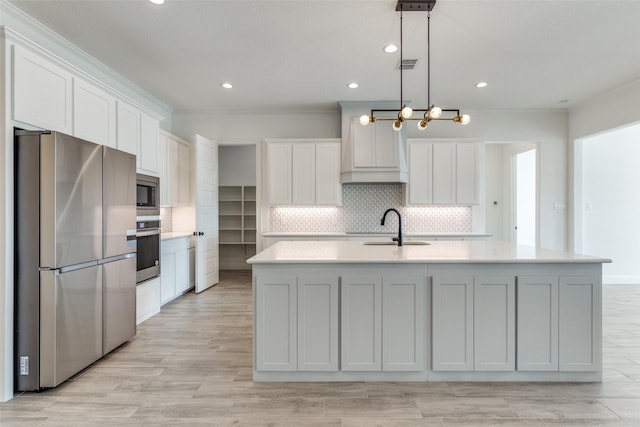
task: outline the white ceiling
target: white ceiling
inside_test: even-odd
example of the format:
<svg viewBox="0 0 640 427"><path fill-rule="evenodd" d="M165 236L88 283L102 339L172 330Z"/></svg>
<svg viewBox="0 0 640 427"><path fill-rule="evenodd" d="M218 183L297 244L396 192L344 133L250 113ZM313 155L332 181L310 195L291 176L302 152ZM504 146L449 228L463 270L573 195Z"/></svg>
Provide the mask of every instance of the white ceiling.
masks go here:
<svg viewBox="0 0 640 427"><path fill-rule="evenodd" d="M261 109L318 111L336 109L338 100L399 100L399 52L391 55L381 52L387 42L399 42L400 16L395 10L396 0L206 0L169 0L161 7L144 0L9 0L13 4L178 111L243 111ZM640 78L640 0L438 0L431 18L431 101L445 108L476 109L531 108L566 108ZM414 107L426 107L426 12L404 13L404 58L419 58L416 69L404 72L404 98L412 100ZM223 90L219 85L226 80L233 83L233 90ZM481 79L490 84L483 90L473 87ZM345 87L353 80L361 86L354 90Z"/></svg>

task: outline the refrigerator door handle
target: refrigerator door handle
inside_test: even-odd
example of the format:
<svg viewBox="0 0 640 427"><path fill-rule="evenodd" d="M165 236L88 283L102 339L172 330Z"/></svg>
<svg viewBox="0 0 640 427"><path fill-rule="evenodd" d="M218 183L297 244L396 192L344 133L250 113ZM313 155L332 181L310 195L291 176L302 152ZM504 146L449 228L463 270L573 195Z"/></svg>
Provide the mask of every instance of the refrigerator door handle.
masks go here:
<svg viewBox="0 0 640 427"><path fill-rule="evenodd" d="M57 275L65 273L74 271L88 268L93 267L98 265L98 261L96 260L94 261L89 261L84 263L76 264L59 268L60 269L55 269L55 274Z"/></svg>
<svg viewBox="0 0 640 427"><path fill-rule="evenodd" d="M98 264L100 264L100 265L118 261L125 259L128 259L136 257L136 253L129 253L127 254L119 255L111 257L98 260Z"/></svg>

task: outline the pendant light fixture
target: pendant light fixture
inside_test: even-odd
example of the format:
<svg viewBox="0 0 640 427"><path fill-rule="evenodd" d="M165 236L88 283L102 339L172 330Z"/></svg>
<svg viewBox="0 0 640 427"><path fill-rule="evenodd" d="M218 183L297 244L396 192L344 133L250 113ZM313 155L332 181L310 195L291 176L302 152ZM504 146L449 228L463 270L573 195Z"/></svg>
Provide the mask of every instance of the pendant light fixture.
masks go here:
<svg viewBox="0 0 640 427"><path fill-rule="evenodd" d="M398 110L382 109L372 109L370 115L364 115L360 117L360 121L361 125L366 125L371 122L382 121L393 121L392 127L396 131L400 131L404 121L412 120L418 121L417 128L422 131L426 129L429 123L434 120L438 120L451 121L462 125L466 125L470 123L470 116L466 114L461 115L459 109L444 109L431 104L430 95L430 14L435 5L436 0L398 0L396 11L400 11L400 107ZM403 103L403 52L402 48L403 44L403 11L412 12L427 12L427 100L428 108L414 109ZM394 117L376 117L375 112L384 113L396 113ZM420 112L424 114L420 117L413 117L413 112ZM443 113L448 113L444 117Z"/></svg>

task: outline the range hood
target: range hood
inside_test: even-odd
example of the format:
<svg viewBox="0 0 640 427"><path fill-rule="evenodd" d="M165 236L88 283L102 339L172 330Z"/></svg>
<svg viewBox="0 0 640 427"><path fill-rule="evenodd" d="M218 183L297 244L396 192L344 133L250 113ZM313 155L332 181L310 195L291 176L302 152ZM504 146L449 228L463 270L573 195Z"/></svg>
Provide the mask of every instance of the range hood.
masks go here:
<svg viewBox="0 0 640 427"><path fill-rule="evenodd" d="M342 160L341 183L406 183L408 179L408 172L404 131L395 132L392 128L390 122L384 121L369 124L365 126L361 125L359 119L362 114L368 114L372 107L372 103L350 102L341 102L342 124ZM375 103L376 108L385 108L389 103Z"/></svg>

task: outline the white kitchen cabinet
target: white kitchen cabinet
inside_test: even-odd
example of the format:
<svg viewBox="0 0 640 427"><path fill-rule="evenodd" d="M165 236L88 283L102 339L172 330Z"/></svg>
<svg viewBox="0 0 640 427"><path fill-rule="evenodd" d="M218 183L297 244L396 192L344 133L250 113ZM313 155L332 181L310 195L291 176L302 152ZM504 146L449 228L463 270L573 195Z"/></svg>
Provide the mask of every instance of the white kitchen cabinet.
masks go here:
<svg viewBox="0 0 640 427"><path fill-rule="evenodd" d="M518 338L517 347L517 371L528 371L594 372L601 370L601 305L597 302L601 300L601 284L599 278L594 276L518 276L517 329Z"/></svg>
<svg viewBox="0 0 640 427"><path fill-rule="evenodd" d="M341 195L339 178L340 162L340 141L335 139L321 140L310 140L267 140L267 172L269 184L269 200L271 205L339 205L341 201Z"/></svg>
<svg viewBox="0 0 640 427"><path fill-rule="evenodd" d="M181 295L189 289L190 272L189 253L189 236L172 239L166 239L162 240L161 249L161 303L165 304L170 301Z"/></svg>
<svg viewBox="0 0 640 427"><path fill-rule="evenodd" d="M456 145L452 143L437 143L433 145L433 204L453 205L456 204Z"/></svg>
<svg viewBox="0 0 640 427"><path fill-rule="evenodd" d="M73 77L70 72L28 49L18 45L13 45L13 116L14 120L49 130L59 131L68 134L73 134L72 118L73 104Z"/></svg>
<svg viewBox="0 0 640 427"><path fill-rule="evenodd" d="M339 299L338 276L330 277L321 275L305 274L298 277L298 286L297 290L298 296L298 323L297 327L298 335L298 371L338 371L338 303Z"/></svg>
<svg viewBox="0 0 640 427"><path fill-rule="evenodd" d="M397 168L399 164L399 151L396 145L398 141L398 133L393 130L391 123L387 121L372 123L366 126L362 126L359 122L359 117L352 118L353 140L354 167L359 168Z"/></svg>
<svg viewBox="0 0 640 427"><path fill-rule="evenodd" d="M410 139L408 143L409 181L407 187L406 201L408 205L473 205L479 203L480 166L480 156L481 144L476 142L462 142L422 139Z"/></svg>
<svg viewBox="0 0 640 427"><path fill-rule="evenodd" d="M602 330L601 296L601 283L597 277L559 277L559 316L558 320L559 326L559 371L597 371L601 369L601 349Z"/></svg>
<svg viewBox="0 0 640 427"><path fill-rule="evenodd" d="M74 136L99 144L115 148L117 143L116 136L116 98L112 95L90 83L78 78L74 78L73 91L73 97L74 101L73 108L73 120Z"/></svg>
<svg viewBox="0 0 640 427"><path fill-rule="evenodd" d="M292 147L290 143L267 143L267 167L269 191L269 200L271 205L288 205L292 204Z"/></svg>
<svg viewBox="0 0 640 427"><path fill-rule="evenodd" d="M168 187L168 158L167 160L168 142L169 134L161 130L160 130L158 138L158 157L159 167L158 174L160 181L160 202L161 206L170 206L168 194L169 194Z"/></svg>
<svg viewBox="0 0 640 427"><path fill-rule="evenodd" d="M161 289L160 277L151 279L136 285L136 324L139 324L156 314L160 312L160 287Z"/></svg>
<svg viewBox="0 0 640 427"><path fill-rule="evenodd" d="M166 248L168 242L162 242L161 265L162 270L161 277L160 296L161 304L164 304L174 299L176 295L175 284L175 253L173 250L169 251Z"/></svg>
<svg viewBox="0 0 640 427"><path fill-rule="evenodd" d="M341 371L381 371L382 367L382 274L361 272L361 274L346 274L341 276Z"/></svg>
<svg viewBox="0 0 640 427"><path fill-rule="evenodd" d="M297 278L293 275L285 275L277 274L265 274L257 279L256 288L256 324L262 326L255 330L256 366L256 371L297 371L297 343Z"/></svg>
<svg viewBox="0 0 640 427"><path fill-rule="evenodd" d="M461 205L474 205L479 203L479 156L480 144L474 143L458 143L456 146L456 165L455 169L456 173L455 177L456 187L456 204Z"/></svg>
<svg viewBox="0 0 640 427"><path fill-rule="evenodd" d="M383 275L382 292L382 371L420 371L424 370L426 356L424 352L426 335L425 326L425 310L426 302L425 297L426 279L423 269L418 268L414 271L406 270L401 273L388 272Z"/></svg>
<svg viewBox="0 0 640 427"><path fill-rule="evenodd" d="M159 165L158 154L159 121L144 113L141 113L140 120L140 135L138 155L140 159L140 163L139 167L143 173L154 175L158 174Z"/></svg>
<svg viewBox="0 0 640 427"><path fill-rule="evenodd" d="M496 276L494 277L474 277L473 323L474 343L474 371L515 371L515 276Z"/></svg>
<svg viewBox="0 0 640 427"><path fill-rule="evenodd" d="M179 188L178 206L190 206L191 204L192 171L191 164L191 148L189 144L183 141L179 141L178 149L179 177L178 176L179 182L178 190Z"/></svg>
<svg viewBox="0 0 640 427"><path fill-rule="evenodd" d="M141 114L140 110L129 104L118 99L117 104L117 148L121 150L137 156L137 168L140 169L140 157L138 153L140 142L140 122Z"/></svg>
<svg viewBox="0 0 640 427"><path fill-rule="evenodd" d="M517 345L517 371L558 371L558 276L519 276L517 284L517 334L518 338Z"/></svg>
<svg viewBox="0 0 640 427"><path fill-rule="evenodd" d="M161 179L161 205L165 206L180 207L191 206L191 183L192 179L191 160L191 148L190 144L167 132L160 130L158 140L158 161L159 175Z"/></svg>
<svg viewBox="0 0 640 427"><path fill-rule="evenodd" d="M473 277L474 276L444 276L433 276L432 289L432 368L435 371L473 371Z"/></svg>
<svg viewBox="0 0 640 427"><path fill-rule="evenodd" d="M409 182L407 186L407 204L412 205L429 205L433 203L433 144L422 142L416 143L409 140L408 145Z"/></svg>
<svg viewBox="0 0 640 427"><path fill-rule="evenodd" d="M340 142L324 142L315 144L315 204L320 205L341 205L341 200L340 166L341 146Z"/></svg>
<svg viewBox="0 0 640 427"><path fill-rule="evenodd" d="M292 157L291 160L292 180L291 184L292 190L292 204L297 205L311 205L315 204L315 181L316 167L315 144L297 143L292 143L291 150Z"/></svg>

